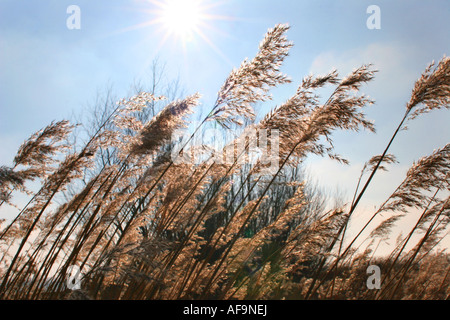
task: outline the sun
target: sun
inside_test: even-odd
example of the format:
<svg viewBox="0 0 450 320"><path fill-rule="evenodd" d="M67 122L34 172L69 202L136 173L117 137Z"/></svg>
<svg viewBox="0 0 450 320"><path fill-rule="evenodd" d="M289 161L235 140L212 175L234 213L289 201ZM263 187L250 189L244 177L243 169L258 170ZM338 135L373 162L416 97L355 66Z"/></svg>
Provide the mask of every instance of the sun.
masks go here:
<svg viewBox="0 0 450 320"><path fill-rule="evenodd" d="M157 6L158 10L154 11L156 18L153 22L161 25L164 29L167 37L172 36L178 38L184 42L193 40L196 35L201 35L202 33L201 28L207 26L206 21L211 18L205 11L206 8L203 4L201 0L170 0L158 1L152 0L151 2Z"/></svg>
<svg viewBox="0 0 450 320"><path fill-rule="evenodd" d="M164 4L161 11L161 21L165 28L173 35L179 37L184 40L192 40L194 34L199 32L199 27L205 21L205 16L202 12L201 2L197 0L167 0Z"/></svg>
<svg viewBox="0 0 450 320"><path fill-rule="evenodd" d="M217 23L220 21L234 21L235 17L223 15L217 13L217 8L222 6L226 2L217 0L141 0L142 7L134 9L148 16L148 20L142 22L125 28L117 32L128 32L144 28L152 28L152 32L147 36L152 39L156 35L160 36L160 41L156 43L155 52L163 48L169 39L173 40L171 48L174 50L182 49L184 54L191 50L196 50L204 44L206 44L224 59L227 63L231 64L228 58L215 44L210 38L217 35L229 37L231 36L219 29Z"/></svg>

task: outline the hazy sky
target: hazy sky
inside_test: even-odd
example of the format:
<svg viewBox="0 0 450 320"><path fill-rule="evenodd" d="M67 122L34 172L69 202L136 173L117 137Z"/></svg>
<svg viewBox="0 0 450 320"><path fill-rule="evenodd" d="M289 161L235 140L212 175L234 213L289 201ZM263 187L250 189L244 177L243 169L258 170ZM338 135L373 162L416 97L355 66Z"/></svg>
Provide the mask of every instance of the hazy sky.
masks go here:
<svg viewBox="0 0 450 320"><path fill-rule="evenodd" d="M378 71L376 80L362 89L377 102L366 112L375 122L377 134L336 133L335 138L336 151L349 159L352 165L347 167L322 159L312 158L308 162L311 171L321 184L351 194L364 162L376 154L381 153L402 117L414 83L428 64L450 53L450 4L449 0L411 1L317 0L311 1L261 0L199 1L207 20L201 30L184 42L173 36L167 36L167 27L160 23L147 23L160 19L155 1L141 0L94 1L90 0L0 0L0 165L10 165L17 147L32 133L46 126L49 122L79 114L87 104L95 99L96 93L111 84L117 97L127 95L131 86L136 80L148 81L151 63L158 57L166 66L168 80L179 77L181 86L187 94L198 92L203 94L203 109L208 110L218 90L231 69L238 66L245 57L253 57L266 30L278 23L288 23L292 26L287 35L295 44L282 70L295 81L274 91L274 101L263 108L262 113L290 97L303 77L310 73L325 73L336 67L342 76L364 63L373 63ZM450 136L450 112L431 113L410 123L409 131L401 133L391 150L401 162L388 173L380 173L367 196L364 206L369 207L385 198L398 184L413 161L446 144ZM370 30L365 23L370 15L366 11L370 5L378 5L381 10L381 29ZM80 29L68 30L66 22L70 15L66 12L69 5L77 5L80 9Z"/></svg>

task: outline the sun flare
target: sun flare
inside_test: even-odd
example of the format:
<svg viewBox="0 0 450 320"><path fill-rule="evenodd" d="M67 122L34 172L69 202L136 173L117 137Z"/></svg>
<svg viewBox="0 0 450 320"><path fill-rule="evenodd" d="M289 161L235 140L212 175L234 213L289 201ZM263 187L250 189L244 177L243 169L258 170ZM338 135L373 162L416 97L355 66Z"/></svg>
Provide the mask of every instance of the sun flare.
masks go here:
<svg viewBox="0 0 450 320"><path fill-rule="evenodd" d="M125 32L151 27L153 32L149 37L158 35L160 38L156 48L157 51L163 48L166 43L171 40L171 48L175 50L182 49L184 53L193 48L197 48L205 44L219 54L227 63L231 63L228 58L215 44L211 37L218 35L225 36L230 36L220 30L218 21L231 21L235 19L234 17L225 15L218 13L217 8L225 3L221 1L214 0L143 0L146 5L138 10L148 15L149 19L135 25L126 28L120 31Z"/></svg>
<svg viewBox="0 0 450 320"><path fill-rule="evenodd" d="M208 15L204 12L205 8L202 3L202 0L165 0L163 1L151 1L160 8L155 12L157 16L155 23L156 22L161 25L165 30L167 36L173 36L185 41L189 41L193 40L194 36L201 33L201 27L206 25L205 20L208 20Z"/></svg>
<svg viewBox="0 0 450 320"><path fill-rule="evenodd" d="M197 0L168 0L162 9L161 16L161 20L164 26L170 33L183 39L184 40L188 40L192 38L194 33L198 32L198 27L204 19L204 17L201 12L200 2Z"/></svg>

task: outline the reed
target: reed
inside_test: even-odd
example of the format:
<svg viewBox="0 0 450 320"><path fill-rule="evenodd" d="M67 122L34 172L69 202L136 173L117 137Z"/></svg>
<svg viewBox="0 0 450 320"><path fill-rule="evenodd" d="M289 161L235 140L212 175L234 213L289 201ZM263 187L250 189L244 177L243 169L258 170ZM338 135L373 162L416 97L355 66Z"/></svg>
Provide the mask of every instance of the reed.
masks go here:
<svg viewBox="0 0 450 320"><path fill-rule="evenodd" d="M305 180L302 163L311 154L329 158L347 164L348 160L334 151L333 133L339 130L375 132L375 125L365 117L365 109L374 102L361 91L362 86L371 82L377 72L369 65L360 66L342 79L336 69L325 75L305 77L292 96L256 122L256 105L270 100L270 89L292 81L280 70L293 44L287 39L288 25L277 25L266 33L254 58L245 61L228 75L208 113L175 153L174 139L177 130L188 127L188 120L201 99L199 93L168 103L157 112L156 107L166 100L144 90L132 97L120 100L108 113L104 113L85 143L71 148L69 141L75 127L67 121L54 122L29 138L19 149L11 167L0 166L0 206L13 206L15 192L28 193L30 200L7 225L1 225L0 299L399 299L447 299L450 293L449 254L435 249L448 235L450 210L449 197L450 144L417 161L407 173L405 179L366 221L358 221L362 228L350 239L346 239L349 223L354 221L356 211L377 172L397 163L395 156L388 153L392 143L409 122L426 113L449 108L450 90L450 59L446 57L428 67L415 84L404 115L382 153L371 157L362 170L355 192L348 205L326 208L327 198L313 185ZM251 163L247 161L252 144L249 133L258 130L279 131L279 167L269 173L261 156ZM234 133L221 150L197 163L178 161L187 154L208 150L209 146L195 143L206 127L217 124L224 133ZM391 237L393 227L414 210L421 210L420 218L405 237L399 237L395 249L387 257L375 256L379 245ZM366 268L374 263L384 269L382 290L375 292L365 288ZM82 269L81 289L71 291L68 284L70 267L75 265ZM333 88L329 97L319 96L319 90L325 86ZM27 190L28 180L41 184L37 191ZM370 228L370 235L355 248L356 241ZM377 227L371 223L382 214L388 215ZM224 154L233 155L230 161L217 161ZM236 145L245 147L236 151Z"/></svg>

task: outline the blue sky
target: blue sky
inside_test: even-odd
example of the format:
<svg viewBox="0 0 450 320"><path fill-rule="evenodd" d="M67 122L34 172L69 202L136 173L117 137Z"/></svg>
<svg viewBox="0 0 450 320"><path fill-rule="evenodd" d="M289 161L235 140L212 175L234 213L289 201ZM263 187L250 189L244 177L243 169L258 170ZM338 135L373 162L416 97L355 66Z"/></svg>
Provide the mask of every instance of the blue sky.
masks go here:
<svg viewBox="0 0 450 320"><path fill-rule="evenodd" d="M205 109L213 102L217 91L232 68L238 66L245 57L253 57L266 30L278 23L289 23L291 27L288 36L295 44L282 70L292 77L294 83L274 90L274 101L263 108L262 113L287 99L304 76L310 73L325 73L336 67L342 76L364 63L373 63L379 72L375 81L362 89L377 102L368 111L368 116L375 121L378 134L336 133L335 138L336 151L349 159L352 165L345 167L325 159L310 158L308 166L320 183L330 188L340 188L344 193L351 194L364 162L374 155L381 153L401 118L415 81L430 62L450 53L450 2L446 0L412 1L343 1L321 0L299 1L237 0L223 1L203 0L207 14L226 17L207 21L210 27L202 30L212 44L195 35L184 47L178 39L170 37L161 45L165 32L158 24L140 28L132 27L156 19L154 3L146 0L115 1L61 0L0 0L0 165L10 165L16 150L23 140L52 121L70 117L80 112L103 89L111 83L118 98L127 95L136 80L148 81L151 62L156 58L166 63L167 79L179 77L181 86L187 94L199 92L204 96L202 102ZM450 112L436 112L418 119L409 125L410 131L401 133L391 150L401 162L389 173L379 175L365 202L367 209L383 200L403 178L404 174L413 161L446 144L450 136ZM81 8L81 30L70 30L66 27L67 7L73 4ZM381 10L381 30L370 30L365 26L369 15L365 12L369 5L378 5Z"/></svg>

